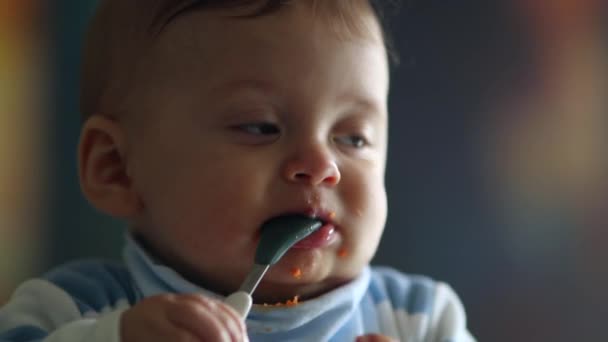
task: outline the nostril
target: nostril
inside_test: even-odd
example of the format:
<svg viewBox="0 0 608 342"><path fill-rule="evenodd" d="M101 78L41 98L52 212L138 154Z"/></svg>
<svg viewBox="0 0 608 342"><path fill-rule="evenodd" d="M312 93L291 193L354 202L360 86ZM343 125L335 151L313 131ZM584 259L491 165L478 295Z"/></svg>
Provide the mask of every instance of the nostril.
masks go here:
<svg viewBox="0 0 608 342"><path fill-rule="evenodd" d="M308 174L304 173L296 173L294 176L295 179L298 180L306 180L310 179L310 176Z"/></svg>
<svg viewBox="0 0 608 342"><path fill-rule="evenodd" d="M339 180L339 177L335 176L329 176L324 179L324 182L331 184L337 184Z"/></svg>

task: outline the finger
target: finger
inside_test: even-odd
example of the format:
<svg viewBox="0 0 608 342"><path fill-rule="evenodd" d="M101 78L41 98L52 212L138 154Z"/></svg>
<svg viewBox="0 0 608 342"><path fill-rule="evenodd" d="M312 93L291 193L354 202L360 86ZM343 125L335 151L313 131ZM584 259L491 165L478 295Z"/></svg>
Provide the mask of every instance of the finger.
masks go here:
<svg viewBox="0 0 608 342"><path fill-rule="evenodd" d="M217 301L218 309L222 311L226 316L230 325L230 329L236 333L237 338L241 338L247 335L247 331L245 321L236 310L223 302Z"/></svg>
<svg viewBox="0 0 608 342"><path fill-rule="evenodd" d="M201 340L205 341L209 340L216 341L242 341L242 335L238 329L238 325L234 323L224 311L219 308L218 302L204 297L193 295L181 295L178 300L174 302L168 312L170 320L176 325L191 332Z"/></svg>
<svg viewBox="0 0 608 342"><path fill-rule="evenodd" d="M208 340L217 341L230 341L230 337L227 332L223 331L221 322L209 313L209 309L198 302L184 296L178 296L175 301L172 301L168 307L166 312L168 320L177 328L188 331L195 335L199 341L204 341Z"/></svg>
<svg viewBox="0 0 608 342"><path fill-rule="evenodd" d="M233 341L243 341L245 336L247 336L245 322L235 310L222 302L221 301L208 298L201 296L195 295L194 300L199 301L208 308L210 312L214 313L216 318L221 321L221 322L230 335Z"/></svg>
<svg viewBox="0 0 608 342"><path fill-rule="evenodd" d="M124 312L121 316L120 331L120 340L126 342L149 341L159 341L194 342L199 340L193 334L184 329L178 328L167 319L162 298L155 298L153 299L145 300L141 303Z"/></svg>

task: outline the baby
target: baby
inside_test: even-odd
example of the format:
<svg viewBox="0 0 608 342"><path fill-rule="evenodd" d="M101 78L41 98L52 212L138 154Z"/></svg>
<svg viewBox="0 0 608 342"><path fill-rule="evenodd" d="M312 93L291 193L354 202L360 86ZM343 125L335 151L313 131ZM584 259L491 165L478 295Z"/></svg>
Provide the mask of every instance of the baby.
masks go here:
<svg viewBox="0 0 608 342"><path fill-rule="evenodd" d="M0 341L367 341L472 341L460 301L448 286L421 276L406 275L390 269L369 266L383 232L388 208L384 180L387 147L389 60L379 16L368 0L249 0L102 0L86 39L81 100L84 119L78 153L80 185L87 200L100 211L129 223L123 265L99 261L74 262L21 285L0 312ZM251 269L263 222L284 214L302 214L320 218L324 227L295 245L265 276L253 295L255 305L244 321L222 299L237 290Z"/></svg>

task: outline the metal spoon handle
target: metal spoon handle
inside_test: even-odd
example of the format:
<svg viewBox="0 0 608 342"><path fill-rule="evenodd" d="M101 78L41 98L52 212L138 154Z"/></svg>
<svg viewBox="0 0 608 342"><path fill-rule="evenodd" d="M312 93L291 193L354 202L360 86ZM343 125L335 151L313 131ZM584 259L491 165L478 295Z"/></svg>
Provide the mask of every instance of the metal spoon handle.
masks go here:
<svg viewBox="0 0 608 342"><path fill-rule="evenodd" d="M244 281L240 286L239 291L243 291L252 294L267 271L271 265L265 265L255 264Z"/></svg>
<svg viewBox="0 0 608 342"><path fill-rule="evenodd" d="M233 293L224 300L224 302L236 310L243 319L245 319L251 309L252 303L252 294L268 269L269 269L270 265L266 265L254 264L254 266L247 276L237 292Z"/></svg>

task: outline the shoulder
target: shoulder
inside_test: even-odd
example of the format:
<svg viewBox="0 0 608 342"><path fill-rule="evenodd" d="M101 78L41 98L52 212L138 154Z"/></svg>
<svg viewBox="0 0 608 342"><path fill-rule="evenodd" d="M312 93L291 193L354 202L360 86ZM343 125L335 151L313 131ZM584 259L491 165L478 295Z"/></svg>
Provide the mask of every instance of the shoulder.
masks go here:
<svg viewBox="0 0 608 342"><path fill-rule="evenodd" d="M372 272L369 291L375 302L389 301L396 308L400 308L410 313L431 313L434 304L437 287L439 283L426 276L420 275L406 274L391 268L376 266L372 268Z"/></svg>
<svg viewBox="0 0 608 342"><path fill-rule="evenodd" d="M126 308L136 301L136 294L130 281L130 277L125 268L118 264L101 261L82 261L67 264L59 267L39 278L31 279L23 283L15 290L10 299L4 306L0 307L0 341L5 334L26 334L23 336L42 336L62 325L83 318L93 318L105 313L121 310Z"/></svg>
<svg viewBox="0 0 608 342"><path fill-rule="evenodd" d="M132 279L127 270L122 264L116 262L97 260L82 260L68 263L50 271L41 278L47 281L64 291L77 303L81 312L92 311L99 311L106 307L115 305L120 301L125 301L132 304L137 300L137 293L133 285Z"/></svg>
<svg viewBox="0 0 608 342"><path fill-rule="evenodd" d="M459 298L453 289L447 284L422 275L405 274L394 269L386 267L373 267L369 290L369 294L377 304L390 306L394 312L401 312L408 315L420 315L424 316L426 336L428 341L475 341L467 329L466 316L464 308Z"/></svg>

